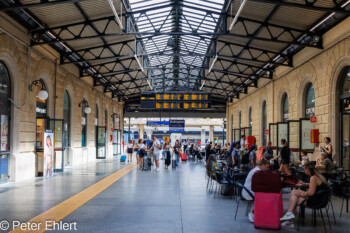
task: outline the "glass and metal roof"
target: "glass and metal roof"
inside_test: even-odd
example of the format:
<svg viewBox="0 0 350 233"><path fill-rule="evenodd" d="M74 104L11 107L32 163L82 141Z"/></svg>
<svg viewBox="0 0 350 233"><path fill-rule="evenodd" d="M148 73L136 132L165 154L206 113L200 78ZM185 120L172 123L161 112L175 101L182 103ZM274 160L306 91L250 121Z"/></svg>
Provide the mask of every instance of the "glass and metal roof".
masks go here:
<svg viewBox="0 0 350 233"><path fill-rule="evenodd" d="M152 82L155 89L160 90L192 90L196 87L205 67L205 61L208 57L208 53L209 47L214 37L213 33L215 32L225 1L221 0L216 1L206 0L178 1L180 0L130 0L131 11L135 21L134 30L140 33L138 39L142 41L143 49L144 66L149 70L148 77Z"/></svg>
<svg viewBox="0 0 350 233"><path fill-rule="evenodd" d="M139 109L140 93L144 91L200 91L210 93L213 101L213 111L225 111L225 103L246 94L249 88L258 88L261 79L271 79L276 68L280 66L294 67L293 56L306 47L323 49L322 35L350 15L350 0L315 0L309 1L281 0L59 0L0 0L0 12L5 12L32 33L31 46L51 46L60 53L60 65L75 64L79 69L81 79L92 79L94 87L125 101L127 109Z"/></svg>

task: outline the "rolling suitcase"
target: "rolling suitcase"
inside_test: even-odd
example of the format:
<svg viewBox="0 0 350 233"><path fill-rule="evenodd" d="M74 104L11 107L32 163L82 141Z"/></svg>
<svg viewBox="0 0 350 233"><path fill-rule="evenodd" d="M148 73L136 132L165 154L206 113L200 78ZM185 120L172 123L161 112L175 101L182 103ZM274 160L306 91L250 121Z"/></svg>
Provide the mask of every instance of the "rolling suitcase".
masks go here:
<svg viewBox="0 0 350 233"><path fill-rule="evenodd" d="M148 156L144 156L143 159L143 169L141 170L146 171L151 170L151 160Z"/></svg>
<svg viewBox="0 0 350 233"><path fill-rule="evenodd" d="M259 228L270 229L281 229L281 223L280 219L283 214L283 204L282 193L271 193L255 192L254 209L254 223L255 227Z"/></svg>
<svg viewBox="0 0 350 233"><path fill-rule="evenodd" d="M120 162L125 162L126 160L126 156L124 155L123 154L120 158Z"/></svg>
<svg viewBox="0 0 350 233"><path fill-rule="evenodd" d="M182 153L181 160L183 161L187 161L187 157L186 153Z"/></svg>

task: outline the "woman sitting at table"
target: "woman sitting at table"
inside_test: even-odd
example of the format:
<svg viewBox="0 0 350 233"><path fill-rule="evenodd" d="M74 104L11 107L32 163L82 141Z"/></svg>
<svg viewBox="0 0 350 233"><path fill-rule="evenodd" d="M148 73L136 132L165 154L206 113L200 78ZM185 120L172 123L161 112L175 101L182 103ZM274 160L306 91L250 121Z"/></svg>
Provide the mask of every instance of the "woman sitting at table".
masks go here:
<svg viewBox="0 0 350 233"><path fill-rule="evenodd" d="M210 173L213 177L216 177L216 171L222 172L221 168L217 165L217 161L215 155L213 154L209 157L206 167L208 174Z"/></svg>
<svg viewBox="0 0 350 233"><path fill-rule="evenodd" d="M304 169L306 175L310 176L310 183L305 183L300 181L296 186L300 187L305 186L309 187L308 191L297 190L293 190L290 195L289 206L288 210L284 216L279 220L287 222L282 223L282 227L294 228L293 220L295 217L295 211L297 206L300 205L308 196L308 198L305 204L308 206L313 206L319 202L321 194L316 193L321 190L327 189L327 182L324 176L315 168L315 164L312 162L306 162Z"/></svg>
<svg viewBox="0 0 350 233"><path fill-rule="evenodd" d="M327 180L330 174L331 174L334 167L334 166L332 162L328 157L327 153L326 152L322 152L320 157L316 162L316 168L321 170L325 176Z"/></svg>

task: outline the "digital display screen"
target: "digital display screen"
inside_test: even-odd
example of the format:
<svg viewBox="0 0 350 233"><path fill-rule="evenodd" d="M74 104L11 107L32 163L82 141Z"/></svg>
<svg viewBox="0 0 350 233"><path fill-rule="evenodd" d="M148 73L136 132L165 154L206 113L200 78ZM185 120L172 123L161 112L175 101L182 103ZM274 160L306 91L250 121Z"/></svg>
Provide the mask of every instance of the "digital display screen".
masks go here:
<svg viewBox="0 0 350 233"><path fill-rule="evenodd" d="M211 106L210 95L206 93L151 93L147 92L141 94L141 108L146 109L177 109L193 110L196 109L209 109Z"/></svg>

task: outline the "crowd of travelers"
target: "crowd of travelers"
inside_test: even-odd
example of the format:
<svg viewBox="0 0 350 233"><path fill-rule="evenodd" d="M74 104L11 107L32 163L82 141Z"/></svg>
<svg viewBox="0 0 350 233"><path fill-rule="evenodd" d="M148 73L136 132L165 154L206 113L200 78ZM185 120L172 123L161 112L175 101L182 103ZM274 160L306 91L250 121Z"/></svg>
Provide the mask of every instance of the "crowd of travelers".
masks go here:
<svg viewBox="0 0 350 233"><path fill-rule="evenodd" d="M319 200L320 190L327 190L327 180L333 169L332 149L331 140L329 137L324 138L324 146L320 147L320 157L315 161L311 161L312 156L304 150L301 150L299 159L294 158L294 152L289 147L288 143L284 138L280 142L280 146L277 154L273 155L276 148L272 148L271 142L267 142L267 147L260 151L260 157L257 156L258 146L254 144L248 146L243 135L240 141L225 145L222 149L209 143L206 149L206 166L208 177L215 177L220 175L234 179L235 174L242 174L244 171L246 175L241 182L244 183L244 187L241 191L242 199L253 201L254 193L252 189L252 179L255 173L259 171L269 171L279 174L282 184L293 177L297 177L296 172L297 170L302 173L306 179L302 180L294 179L293 189L290 194L288 210L279 220L283 228L294 228L295 211L298 205L313 206ZM249 220L254 223L254 209L248 216ZM222 158L216 152L217 149L221 149Z"/></svg>

